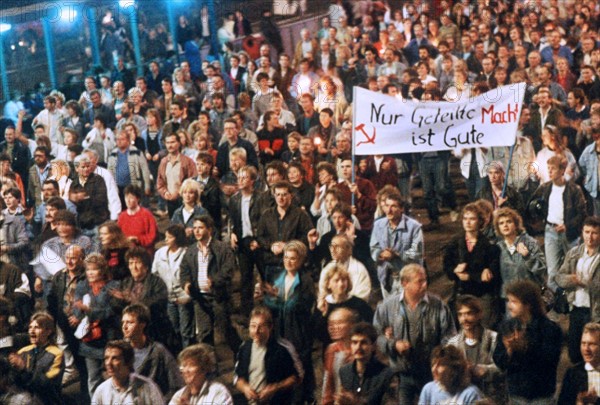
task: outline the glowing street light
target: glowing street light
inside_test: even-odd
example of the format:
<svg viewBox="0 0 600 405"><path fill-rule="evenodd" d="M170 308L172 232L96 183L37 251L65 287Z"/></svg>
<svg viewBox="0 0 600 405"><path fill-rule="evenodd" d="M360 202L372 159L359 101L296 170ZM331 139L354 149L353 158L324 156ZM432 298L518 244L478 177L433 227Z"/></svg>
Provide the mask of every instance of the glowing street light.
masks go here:
<svg viewBox="0 0 600 405"><path fill-rule="evenodd" d="M74 22L77 17L78 13L74 8L69 8L66 10L62 10L61 14L60 15L60 21L63 23L67 23Z"/></svg>
<svg viewBox="0 0 600 405"><path fill-rule="evenodd" d="M119 6L122 8L127 8L133 5L135 5L135 0L119 0Z"/></svg>

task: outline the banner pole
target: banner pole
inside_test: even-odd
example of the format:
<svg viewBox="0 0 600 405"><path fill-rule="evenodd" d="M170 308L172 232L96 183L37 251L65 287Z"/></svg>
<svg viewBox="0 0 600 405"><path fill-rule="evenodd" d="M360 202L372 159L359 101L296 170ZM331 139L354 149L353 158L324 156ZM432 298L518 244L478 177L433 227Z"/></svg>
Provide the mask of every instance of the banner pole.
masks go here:
<svg viewBox="0 0 600 405"><path fill-rule="evenodd" d="M351 139L352 145L352 150L351 154L352 162L352 168L351 183L355 183L356 179L355 178L355 150L356 144L355 142L356 138L355 134L356 128L355 130L356 108L357 103L356 96L357 98L356 86L353 86L353 91L352 126L352 135ZM354 193L351 193L351 205L354 206L355 204L355 197Z"/></svg>
<svg viewBox="0 0 600 405"><path fill-rule="evenodd" d="M517 126L517 130L515 136L515 142L511 147L509 155L509 159L506 170L505 176L505 180L502 193L502 198L505 198L506 194L506 190L508 185L508 179L512 162L514 151L518 141L519 131ZM525 93L525 88L523 92L519 92L518 96L520 99L520 104L521 108L519 109L517 118L517 122L519 124L523 108L523 105Z"/></svg>
<svg viewBox="0 0 600 405"><path fill-rule="evenodd" d="M508 179L512 162L514 150L517 142L517 138L515 138L515 144L512 145L510 149L509 158L506 170L504 183L502 193L502 198L505 198L508 184Z"/></svg>

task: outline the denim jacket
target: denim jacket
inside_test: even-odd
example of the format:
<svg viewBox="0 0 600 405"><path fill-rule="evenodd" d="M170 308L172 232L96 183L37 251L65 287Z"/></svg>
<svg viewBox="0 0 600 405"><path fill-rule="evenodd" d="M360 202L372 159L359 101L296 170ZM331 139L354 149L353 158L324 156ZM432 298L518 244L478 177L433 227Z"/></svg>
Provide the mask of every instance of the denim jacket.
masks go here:
<svg viewBox="0 0 600 405"><path fill-rule="evenodd" d="M401 270L406 264L413 263L423 264L424 250L424 241L422 227L420 223L410 217L403 215L397 227L393 231L391 241L388 237L389 220L385 217L377 220L374 224L371 236L370 245L372 259L377 263L377 273L380 283L384 286L388 284L389 278L392 272ZM391 248L397 254L389 261L382 262L379 258L380 253L387 248Z"/></svg>
<svg viewBox="0 0 600 405"><path fill-rule="evenodd" d="M596 146L595 142L586 147L579 158L579 166L584 177L583 184L585 188L593 198L597 198L598 194L598 167L599 163L598 156L595 150Z"/></svg>

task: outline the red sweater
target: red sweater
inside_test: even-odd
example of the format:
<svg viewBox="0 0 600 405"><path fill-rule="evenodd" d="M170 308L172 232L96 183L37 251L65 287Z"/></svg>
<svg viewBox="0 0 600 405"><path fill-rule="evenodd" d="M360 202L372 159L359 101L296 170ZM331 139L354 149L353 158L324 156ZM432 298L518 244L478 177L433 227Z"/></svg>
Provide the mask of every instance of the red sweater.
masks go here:
<svg viewBox="0 0 600 405"><path fill-rule="evenodd" d="M140 246L145 247L152 255L154 252L154 244L157 234L157 223L152 213L147 209L141 206L140 209L135 215L131 215L125 210L121 212L118 218L118 225L126 236L135 236L138 238Z"/></svg>

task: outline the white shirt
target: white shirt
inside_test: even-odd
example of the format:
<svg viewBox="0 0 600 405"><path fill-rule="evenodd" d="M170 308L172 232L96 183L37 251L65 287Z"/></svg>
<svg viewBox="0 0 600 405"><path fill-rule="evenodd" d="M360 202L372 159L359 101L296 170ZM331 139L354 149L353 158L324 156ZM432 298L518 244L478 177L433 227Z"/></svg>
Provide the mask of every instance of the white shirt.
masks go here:
<svg viewBox="0 0 600 405"><path fill-rule="evenodd" d="M250 208L251 195L246 196L242 195L241 198L241 208L242 230L242 238L248 237L253 235L252 227L249 214Z"/></svg>
<svg viewBox="0 0 600 405"><path fill-rule="evenodd" d="M248 376L249 380L248 382L252 389L258 391L263 388L267 385L266 378L265 362L264 361L267 350L266 346L260 346L253 342L252 345L251 354L248 372Z"/></svg>
<svg viewBox="0 0 600 405"><path fill-rule="evenodd" d="M62 136L57 129L62 125L63 116L60 110L56 109L52 112L46 109L44 109L35 117L32 125L34 126L37 124L43 124L46 128L46 133L49 137L52 142L62 142Z"/></svg>
<svg viewBox="0 0 600 405"><path fill-rule="evenodd" d="M587 373L588 379L588 391L591 391L593 389L597 392L595 393L600 393L600 371L594 369L592 365L588 363L585 364L585 369Z"/></svg>
<svg viewBox="0 0 600 405"><path fill-rule="evenodd" d="M548 205L548 209L547 222L558 225L564 224L564 209L563 194L565 190L566 185L560 186L560 187L553 184L551 187L551 192L549 198Z"/></svg>
<svg viewBox="0 0 600 405"><path fill-rule="evenodd" d="M98 405L131 404L163 404L164 400L160 390L156 384L150 379L131 372L129 379L129 385L125 390L121 391L114 385L112 377L100 384L94 393L91 403Z"/></svg>
<svg viewBox="0 0 600 405"><path fill-rule="evenodd" d="M106 169L98 165L94 173L101 176L104 180L106 185L110 216L111 220L116 221L119 215L122 210L121 202L119 197L118 188L114 179L114 178L108 169Z"/></svg>
<svg viewBox="0 0 600 405"><path fill-rule="evenodd" d="M578 260L576 264L576 274L579 280L585 285L589 285L591 278L593 269L595 269L597 261L600 259L600 256L597 250L591 255L588 256L587 249L584 249L583 255ZM577 287L575 291L575 297L572 304L576 307L590 308L591 305L589 291L587 287Z"/></svg>
<svg viewBox="0 0 600 405"><path fill-rule="evenodd" d="M197 395L190 396L187 403L190 405L233 405L233 401L230 393L224 385L215 381L206 381ZM176 392L169 403L169 405L179 405L184 394L188 394L189 388L185 387Z"/></svg>

